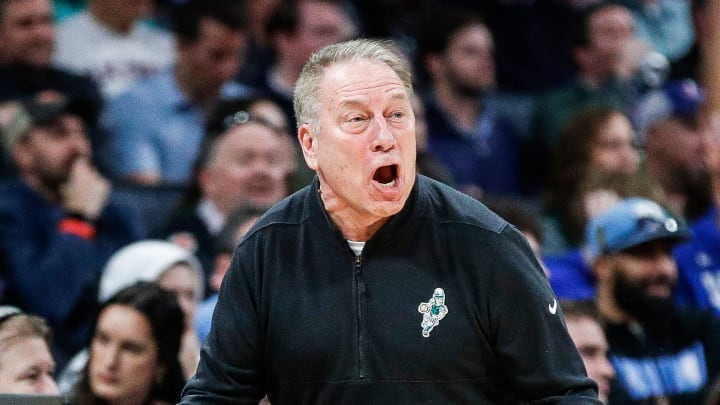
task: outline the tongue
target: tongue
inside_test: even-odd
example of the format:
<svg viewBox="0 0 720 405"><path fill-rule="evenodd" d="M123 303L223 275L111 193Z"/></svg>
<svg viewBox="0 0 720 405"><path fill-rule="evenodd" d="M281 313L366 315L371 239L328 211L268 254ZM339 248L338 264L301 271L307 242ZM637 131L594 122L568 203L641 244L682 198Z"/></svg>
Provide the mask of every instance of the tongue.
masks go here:
<svg viewBox="0 0 720 405"><path fill-rule="evenodd" d="M377 169L374 176L374 180L384 184L391 183L394 179L393 170L392 166L384 166Z"/></svg>

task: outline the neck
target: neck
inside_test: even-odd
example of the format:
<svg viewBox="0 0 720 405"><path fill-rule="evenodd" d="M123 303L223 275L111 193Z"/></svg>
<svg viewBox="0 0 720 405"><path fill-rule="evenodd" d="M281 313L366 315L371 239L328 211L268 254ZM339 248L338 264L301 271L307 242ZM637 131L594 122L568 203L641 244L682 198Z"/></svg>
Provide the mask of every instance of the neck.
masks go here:
<svg viewBox="0 0 720 405"><path fill-rule="evenodd" d="M445 82L440 82L435 87L435 94L437 102L443 112L455 126L465 131L470 132L474 130L477 123L478 115L482 109L481 98L477 95L463 94L453 90L449 84Z"/></svg>
<svg viewBox="0 0 720 405"><path fill-rule="evenodd" d="M91 1L88 5L88 10L92 17L104 25L121 34L129 34L135 23L134 21L127 21L120 19L118 19L113 11L104 8L96 2Z"/></svg>
<svg viewBox="0 0 720 405"><path fill-rule="evenodd" d="M335 225L346 240L361 241L367 241L376 233L389 218L387 217L378 217L361 213L356 209L340 199L330 188L325 186L321 182L320 191L322 201L326 211Z"/></svg>
<svg viewBox="0 0 720 405"><path fill-rule="evenodd" d="M277 63L270 71L270 81L272 82L272 86L281 92L287 94L292 94L295 83L301 71L288 63Z"/></svg>
<svg viewBox="0 0 720 405"><path fill-rule="evenodd" d="M219 97L220 89L197 86L193 79L194 75L191 68L182 63L178 63L175 67L174 72L175 79L180 89L191 102L198 105L203 110L207 111L216 101Z"/></svg>

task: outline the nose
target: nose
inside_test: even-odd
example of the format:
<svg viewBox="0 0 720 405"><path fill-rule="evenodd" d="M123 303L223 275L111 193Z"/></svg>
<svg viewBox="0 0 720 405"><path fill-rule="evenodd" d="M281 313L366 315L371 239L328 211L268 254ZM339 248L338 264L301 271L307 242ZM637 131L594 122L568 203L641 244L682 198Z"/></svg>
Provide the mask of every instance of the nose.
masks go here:
<svg viewBox="0 0 720 405"><path fill-rule="evenodd" d="M377 123L377 127L374 133L374 137L372 141L372 150L382 152L390 150L395 147L395 136L390 130L387 123L383 120L373 120Z"/></svg>
<svg viewBox="0 0 720 405"><path fill-rule="evenodd" d="M615 371L613 366L610 362L606 357L603 357L600 362L599 367L601 372L602 373L600 374L609 380L614 378L615 376Z"/></svg>
<svg viewBox="0 0 720 405"><path fill-rule="evenodd" d="M56 395L60 393L59 389L56 383L53 378L49 375L44 375L39 385L37 393L39 394Z"/></svg>

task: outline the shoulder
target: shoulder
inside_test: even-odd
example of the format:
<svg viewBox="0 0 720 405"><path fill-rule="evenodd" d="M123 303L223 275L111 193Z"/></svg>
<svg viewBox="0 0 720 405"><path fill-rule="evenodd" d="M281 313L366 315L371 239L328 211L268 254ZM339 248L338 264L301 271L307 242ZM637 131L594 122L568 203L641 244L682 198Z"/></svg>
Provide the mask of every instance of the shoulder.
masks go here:
<svg viewBox="0 0 720 405"><path fill-rule="evenodd" d="M507 227L508 223L476 199L438 181L419 175L417 178L416 191L421 215L435 220L442 223L456 223L481 228L494 233L500 233Z"/></svg>

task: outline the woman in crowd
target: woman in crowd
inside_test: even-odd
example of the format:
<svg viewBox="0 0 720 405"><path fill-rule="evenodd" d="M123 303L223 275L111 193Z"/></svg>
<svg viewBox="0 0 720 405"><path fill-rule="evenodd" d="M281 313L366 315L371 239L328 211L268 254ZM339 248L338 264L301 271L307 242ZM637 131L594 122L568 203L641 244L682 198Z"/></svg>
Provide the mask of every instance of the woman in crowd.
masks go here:
<svg viewBox="0 0 720 405"><path fill-rule="evenodd" d="M184 323L183 313L174 295L151 282L139 282L119 291L102 305L95 327L89 350L89 359L74 393L74 405L162 405L178 403L185 382L178 358Z"/></svg>
<svg viewBox="0 0 720 405"><path fill-rule="evenodd" d="M26 314L14 307L6 306L0 306L0 393L27 394L59 394L58 388L53 377L55 363L50 352L51 342L51 331L45 320L39 317Z"/></svg>

